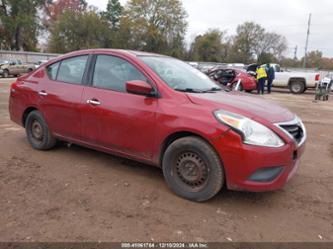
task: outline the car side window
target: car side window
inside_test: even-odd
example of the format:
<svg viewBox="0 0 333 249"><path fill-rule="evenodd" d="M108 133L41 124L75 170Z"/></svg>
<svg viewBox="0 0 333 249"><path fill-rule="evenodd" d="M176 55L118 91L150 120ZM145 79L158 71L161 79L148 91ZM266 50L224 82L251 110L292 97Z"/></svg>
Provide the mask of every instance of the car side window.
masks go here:
<svg viewBox="0 0 333 249"><path fill-rule="evenodd" d="M126 92L126 88L125 85L127 81L138 80L147 81L146 77L131 64L125 60L114 56L106 55L98 55L96 61L94 73L93 78L93 86L117 91L122 92Z"/></svg>
<svg viewBox="0 0 333 249"><path fill-rule="evenodd" d="M56 80L56 78L58 70L60 63L61 62L57 62L57 63L52 64L47 67L46 70L48 77L52 80Z"/></svg>
<svg viewBox="0 0 333 249"><path fill-rule="evenodd" d="M56 80L69 83L80 84L82 83L82 80L86 66L88 57L88 55L83 55L85 56L79 56L67 59L62 60L59 69L58 75Z"/></svg>

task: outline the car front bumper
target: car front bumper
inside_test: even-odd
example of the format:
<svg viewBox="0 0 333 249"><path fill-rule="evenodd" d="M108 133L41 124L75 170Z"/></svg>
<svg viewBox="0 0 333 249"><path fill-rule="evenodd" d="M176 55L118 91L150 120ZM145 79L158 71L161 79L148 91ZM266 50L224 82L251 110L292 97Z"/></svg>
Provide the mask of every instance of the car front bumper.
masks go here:
<svg viewBox="0 0 333 249"><path fill-rule="evenodd" d="M280 148L273 148L249 145L243 143L239 135L233 131L229 131L222 136L212 141L213 145L218 152L224 167L227 187L228 189L237 190L258 192L265 191L271 191L283 188L286 183L294 176L299 166L300 158L304 151L305 147L305 143L298 147L292 140Z"/></svg>

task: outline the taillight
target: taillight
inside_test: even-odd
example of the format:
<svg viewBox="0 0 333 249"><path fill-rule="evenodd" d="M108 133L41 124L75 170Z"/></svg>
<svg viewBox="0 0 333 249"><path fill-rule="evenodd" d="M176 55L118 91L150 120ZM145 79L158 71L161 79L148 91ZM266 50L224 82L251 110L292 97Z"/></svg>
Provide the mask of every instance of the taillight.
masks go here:
<svg viewBox="0 0 333 249"><path fill-rule="evenodd" d="M319 81L320 79L320 74L316 74L315 79L315 81Z"/></svg>
<svg viewBox="0 0 333 249"><path fill-rule="evenodd" d="M16 91L17 84L16 83L18 82L13 82L10 86L10 95L14 94Z"/></svg>

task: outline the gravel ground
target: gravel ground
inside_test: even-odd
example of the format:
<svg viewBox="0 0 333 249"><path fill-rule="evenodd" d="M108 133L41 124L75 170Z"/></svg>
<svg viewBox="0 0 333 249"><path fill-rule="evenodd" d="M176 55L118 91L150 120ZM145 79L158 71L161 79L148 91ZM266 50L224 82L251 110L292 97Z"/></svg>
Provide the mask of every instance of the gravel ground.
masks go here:
<svg viewBox="0 0 333 249"><path fill-rule="evenodd" d="M0 80L0 241L53 241L133 241L238 241L333 241L333 95L329 102L313 103L313 92L301 95L292 95L283 90L264 97L272 99L296 112L303 120L308 130L308 138L307 147L297 174L283 190L267 193L246 193L223 190L213 199L207 202L198 204L179 198L169 191L164 182L162 173L159 169L77 146L59 146L54 150L46 152L35 151L29 146L23 129L10 121L8 113L8 98L10 80Z"/></svg>

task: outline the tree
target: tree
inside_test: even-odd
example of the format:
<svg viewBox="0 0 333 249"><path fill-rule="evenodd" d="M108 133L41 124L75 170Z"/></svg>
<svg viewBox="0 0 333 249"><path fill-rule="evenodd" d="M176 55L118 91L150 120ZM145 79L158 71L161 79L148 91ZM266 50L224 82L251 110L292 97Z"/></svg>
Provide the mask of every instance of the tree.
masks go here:
<svg viewBox="0 0 333 249"><path fill-rule="evenodd" d="M180 0L130 0L125 7L124 14L120 22L120 34L123 46L133 49L162 53L182 58L184 50L184 37L187 25L186 19L187 15Z"/></svg>
<svg viewBox="0 0 333 249"><path fill-rule="evenodd" d="M61 15L59 17L50 30L51 34L49 41L48 47L50 52L64 53L75 50L90 48L96 48L103 47L107 48L112 46L112 35L109 28L108 23L102 18L93 10L81 12L73 11L66 11Z"/></svg>
<svg viewBox="0 0 333 249"><path fill-rule="evenodd" d="M249 63L257 61L259 63L265 63L269 60L282 57L284 51L286 50L287 46L285 37L278 34L264 31L266 30L258 24L251 22L246 22L243 24L238 26L237 29L236 34L233 38L232 47L230 55L231 59L237 61L241 61L244 63Z"/></svg>
<svg viewBox="0 0 333 249"><path fill-rule="evenodd" d="M112 29L115 29L119 27L119 24L121 16L123 12L123 8L120 3L119 0L109 0L107 6L106 11L105 11L101 13L104 18L110 22Z"/></svg>
<svg viewBox="0 0 333 249"><path fill-rule="evenodd" d="M86 0L45 0L42 10L40 13L41 24L40 35L40 40L41 42L40 47L44 50L46 49L50 34L50 31L57 21L62 14L66 11L77 12L81 12L86 11L88 6Z"/></svg>
<svg viewBox="0 0 333 249"><path fill-rule="evenodd" d="M0 37L4 40L0 42L4 43L5 47L16 50L36 50L37 45L38 41L37 40L39 25L38 26L37 9L43 4L44 0L0 0Z"/></svg>
<svg viewBox="0 0 333 249"><path fill-rule="evenodd" d="M290 58L282 57L279 61L280 65L283 67L292 67L294 68L301 67L301 61L296 58Z"/></svg>
<svg viewBox="0 0 333 249"><path fill-rule="evenodd" d="M50 0L48 0L44 2L44 8L46 15L44 22L45 25L51 25L51 23L55 22L64 11L69 11L78 12L85 11L87 7L87 3L86 0L58 0L54 1Z"/></svg>
<svg viewBox="0 0 333 249"><path fill-rule="evenodd" d="M254 55L256 51L256 47L259 43L260 39L263 39L264 33L264 29L259 25L252 22L246 22L243 24L238 26L236 31L236 35L233 40L233 43L231 57L236 61L240 61L246 64L250 63L254 61Z"/></svg>
<svg viewBox="0 0 333 249"><path fill-rule="evenodd" d="M224 33L217 29L211 29L213 30L208 30L204 35L200 35L196 37L194 42L192 43L190 51L190 58L191 60L200 61L221 62L224 58L223 57L225 47L222 41L223 39Z"/></svg>
<svg viewBox="0 0 333 249"><path fill-rule="evenodd" d="M261 64L270 62L275 61L281 58L283 54L283 53L287 48L287 44L286 39L285 37L275 33L264 32L262 39L259 40L257 45L254 50L255 50L255 54L257 58L258 63Z"/></svg>
<svg viewBox="0 0 333 249"><path fill-rule="evenodd" d="M322 67L322 63L323 55L321 51L317 50L313 51L311 51L307 53L307 67L310 68L316 68L318 69ZM301 60L303 66L304 58L304 56Z"/></svg>

